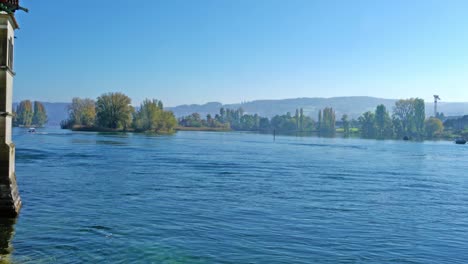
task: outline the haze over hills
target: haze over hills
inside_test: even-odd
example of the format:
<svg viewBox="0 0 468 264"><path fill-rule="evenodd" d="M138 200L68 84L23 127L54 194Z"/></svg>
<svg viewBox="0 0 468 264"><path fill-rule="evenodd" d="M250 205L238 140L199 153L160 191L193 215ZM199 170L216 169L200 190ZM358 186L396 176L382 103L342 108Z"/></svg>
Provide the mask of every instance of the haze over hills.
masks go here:
<svg viewBox="0 0 468 264"><path fill-rule="evenodd" d="M337 119L346 114L351 118L357 118L363 113L367 111L374 111L377 105L382 104L386 106L389 111L391 111L397 99L386 99L363 96L356 96L352 97L313 98L302 98L275 100L257 100L249 102L236 104L222 104L218 102L211 102L206 104L200 105L195 104L191 105L182 105L174 107L168 107L167 110L172 110L177 117L189 115L196 112L203 116L209 114L213 115L219 113L220 107L235 109L241 107L247 113L254 114L254 113L270 118L278 114L280 115L289 112L294 115L296 109L303 108L305 114L312 117L313 119L317 119L318 111L326 107L333 107L336 112ZM460 116L468 113L468 102L459 103L439 102L439 112L443 112L447 116ZM426 115L433 115L434 104L426 102Z"/></svg>
<svg viewBox="0 0 468 264"><path fill-rule="evenodd" d="M319 110L328 107L334 107L338 120L343 114L347 114L351 118L357 118L363 113L367 111L373 111L377 105L384 104L390 112L391 111L397 99L386 99L363 96L356 96L354 97L311 98L302 98L275 100L258 100L236 104L224 104L217 102L211 102L201 105L196 104L188 105L182 105L174 107L166 107L166 110L173 111L176 117L186 116L196 112L204 118L207 114L216 115L221 107L232 109L236 109L242 107L246 113L252 114L256 113L261 116L269 117L270 118L277 114L281 115L289 112L294 115L296 108L303 108L305 114L316 120ZM69 103L53 103L43 102L48 115L48 125L59 125L62 120L67 119L68 115L67 110ZM439 102L439 112L443 112L447 116L460 116L468 114L468 102ZM426 103L426 114L429 116L433 114L433 102ZM15 102L14 109L18 105Z"/></svg>

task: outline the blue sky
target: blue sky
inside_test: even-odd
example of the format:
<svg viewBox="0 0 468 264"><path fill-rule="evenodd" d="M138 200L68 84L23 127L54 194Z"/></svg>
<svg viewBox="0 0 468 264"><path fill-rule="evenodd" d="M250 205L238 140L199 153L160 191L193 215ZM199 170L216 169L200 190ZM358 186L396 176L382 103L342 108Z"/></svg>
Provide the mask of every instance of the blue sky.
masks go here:
<svg viewBox="0 0 468 264"><path fill-rule="evenodd" d="M135 1L85 0L80 1L62 0L22 0L22 5L31 9L29 14L18 12L16 16L21 28L17 33L15 60L16 77L14 95L15 101L29 99L56 102L68 102L74 96L95 98L104 92L117 91L127 93L136 105L146 97L161 99L168 106L215 101L230 103L260 99L277 99L303 97L322 97L366 95L387 98L420 97L430 101L433 94L439 94L444 101L468 101L468 1L447 1L415 0L411 1L255 0L142 0Z"/></svg>

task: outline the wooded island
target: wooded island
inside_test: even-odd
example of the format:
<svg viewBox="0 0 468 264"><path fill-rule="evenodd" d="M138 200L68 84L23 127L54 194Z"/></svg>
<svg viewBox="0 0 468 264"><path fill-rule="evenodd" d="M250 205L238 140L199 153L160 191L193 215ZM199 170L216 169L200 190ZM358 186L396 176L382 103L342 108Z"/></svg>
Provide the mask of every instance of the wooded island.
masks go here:
<svg viewBox="0 0 468 264"><path fill-rule="evenodd" d="M302 135L314 133L324 136L333 136L337 133L347 136L359 136L364 138L387 139L408 139L421 140L426 139L464 137L468 136L468 131L451 127L444 131L443 114L438 113L436 117L426 118L424 100L419 98L402 99L396 102L391 113L382 105L376 106L375 110L363 113L359 118L350 120L346 113L337 120L333 107L327 107L319 111L317 121L305 114L302 108L297 108L294 114L288 113L270 118L244 112L243 108L233 109L220 108L219 113L213 116L209 113L205 118L196 113L176 119L173 113L165 110L162 102L155 99L147 99L138 107L131 106L131 98L121 93L106 93L94 100L87 98L74 98L68 109L69 118L61 123L61 128L85 131L124 131L162 133L173 133L178 130L195 131L255 131L267 133L301 134Z"/></svg>

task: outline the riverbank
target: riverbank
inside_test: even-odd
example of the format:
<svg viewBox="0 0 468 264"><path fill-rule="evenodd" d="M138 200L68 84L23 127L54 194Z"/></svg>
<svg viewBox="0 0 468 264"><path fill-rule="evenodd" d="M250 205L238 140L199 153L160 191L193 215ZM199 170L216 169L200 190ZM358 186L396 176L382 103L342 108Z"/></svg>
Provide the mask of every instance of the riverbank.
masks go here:
<svg viewBox="0 0 468 264"><path fill-rule="evenodd" d="M81 132L117 133L149 133L165 135L170 135L179 131L222 132L249 132L263 134L271 134L293 136L309 136L328 137L351 138L376 139L377 140L404 140L401 138L364 138L359 135L359 129L355 128L351 129L349 134L345 134L342 128L337 128L335 134L330 135L322 134L317 131L301 131L303 132L294 131L243 131L224 128L204 127L186 127L178 126L172 131L139 131L132 128L124 129L114 129L98 127L91 127L75 126L72 128L64 128L72 131ZM462 138L466 139L464 134L451 133L454 131L447 131L438 137L428 138L423 138L409 137L409 140L414 141L422 141L426 140L433 141L441 141L439 140L451 141Z"/></svg>

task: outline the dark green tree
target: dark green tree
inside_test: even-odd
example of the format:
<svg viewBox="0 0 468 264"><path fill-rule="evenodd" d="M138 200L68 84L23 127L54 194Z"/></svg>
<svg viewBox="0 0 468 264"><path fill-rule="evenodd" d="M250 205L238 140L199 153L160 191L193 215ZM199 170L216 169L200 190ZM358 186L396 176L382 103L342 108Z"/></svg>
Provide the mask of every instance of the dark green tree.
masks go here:
<svg viewBox="0 0 468 264"><path fill-rule="evenodd" d="M326 108L319 112L319 119L321 119L321 121L319 124L319 132L321 133L330 135L335 133L335 127L336 119L334 110L330 107L326 107Z"/></svg>
<svg viewBox="0 0 468 264"><path fill-rule="evenodd" d="M215 119L212 118L211 114L207 114L206 118L206 122L208 127L214 127L214 123Z"/></svg>
<svg viewBox="0 0 468 264"><path fill-rule="evenodd" d="M270 124L270 122L268 118L262 117L260 118L259 119L259 130L262 131L269 131L271 129Z"/></svg>
<svg viewBox="0 0 468 264"><path fill-rule="evenodd" d="M220 117L219 121L222 122L224 122L226 119L226 112L225 108L220 108Z"/></svg>
<svg viewBox="0 0 468 264"><path fill-rule="evenodd" d="M361 136L365 138L373 138L376 136L375 121L375 115L371 111L367 111L369 112L366 112L358 118L358 122L360 123L361 129Z"/></svg>
<svg viewBox="0 0 468 264"><path fill-rule="evenodd" d="M310 117L306 116L303 116L302 124L302 128L301 131L306 132L311 132L315 130L315 124L314 120Z"/></svg>
<svg viewBox="0 0 468 264"><path fill-rule="evenodd" d="M296 109L295 115L294 119L295 117L296 127L296 131L300 131L300 120L299 113L299 109Z"/></svg>
<svg viewBox="0 0 468 264"><path fill-rule="evenodd" d="M317 126L319 127L317 127L319 132L320 132L322 123L322 110L320 109L318 113L318 122Z"/></svg>
<svg viewBox="0 0 468 264"><path fill-rule="evenodd" d="M382 105L378 105L375 111L375 133L377 138L390 138L393 136L393 132L392 121L388 112L386 109L385 105L381 104Z"/></svg>
<svg viewBox="0 0 468 264"><path fill-rule="evenodd" d="M290 113L285 114L287 115L278 115L274 116L271 120L271 128L276 131L279 132L292 133L297 131L296 128L296 122L294 118L292 117Z"/></svg>
<svg viewBox="0 0 468 264"><path fill-rule="evenodd" d="M424 136L424 132L425 120L426 119L425 114L425 103L423 99L417 98L413 100L414 114L413 120L414 124L415 131L418 137L422 137Z"/></svg>
<svg viewBox="0 0 468 264"><path fill-rule="evenodd" d="M123 93L115 92L117 93L108 93L104 94L97 98L96 105L97 124L102 127L106 128L115 129L122 129L126 130L132 122L132 113L134 109L131 105L131 99Z"/></svg>
<svg viewBox="0 0 468 264"><path fill-rule="evenodd" d="M254 131L258 130L257 121L255 116L253 115L244 115L241 117L240 124L240 130L249 131Z"/></svg>
<svg viewBox="0 0 468 264"><path fill-rule="evenodd" d="M348 119L348 116L345 114L344 113L341 119L343 127L343 131L345 136L349 136L350 132L350 123Z"/></svg>
<svg viewBox="0 0 468 264"><path fill-rule="evenodd" d="M300 122L299 120L300 126L300 131L304 131L304 115L303 108L300 108Z"/></svg>

